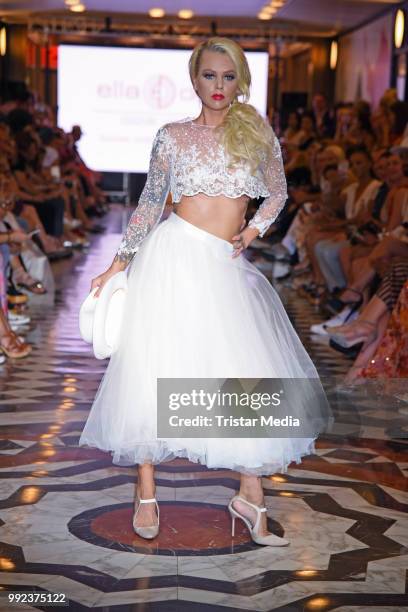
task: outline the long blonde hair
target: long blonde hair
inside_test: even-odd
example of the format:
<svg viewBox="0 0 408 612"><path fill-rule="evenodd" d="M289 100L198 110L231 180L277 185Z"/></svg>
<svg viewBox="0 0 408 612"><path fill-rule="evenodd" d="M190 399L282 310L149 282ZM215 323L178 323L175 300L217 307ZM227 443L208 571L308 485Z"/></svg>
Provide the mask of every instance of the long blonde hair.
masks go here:
<svg viewBox="0 0 408 612"><path fill-rule="evenodd" d="M233 164L241 160L245 160L249 162L252 171L256 170L264 155L272 153L272 129L254 107L248 103L251 81L251 76L247 60L241 47L233 40L221 37L213 37L195 47L189 61L189 70L191 81L197 77L202 54L206 50L218 52L227 54L234 64L237 73L238 87L237 97L242 96L244 101L240 102L236 97L231 105L221 125L217 129L220 141L224 147Z"/></svg>

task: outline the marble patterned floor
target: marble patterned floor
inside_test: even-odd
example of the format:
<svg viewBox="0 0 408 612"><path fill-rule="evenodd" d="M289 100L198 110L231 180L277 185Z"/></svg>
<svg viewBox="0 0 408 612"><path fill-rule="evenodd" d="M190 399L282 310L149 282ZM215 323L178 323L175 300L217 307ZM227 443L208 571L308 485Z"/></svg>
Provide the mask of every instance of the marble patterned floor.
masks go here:
<svg viewBox="0 0 408 612"><path fill-rule="evenodd" d="M45 604L8 604L8 593L18 591L65 595L69 611L94 610L104 612L167 611L283 610L287 611L388 612L408 610L408 572L407 417L398 410L407 404L389 391L366 386L348 393L334 386L350 364L347 358L334 352L326 343L309 337L309 325L320 320L318 313L284 286L278 288L292 320L325 381L336 418L335 430L319 438L315 455L308 456L285 475L275 474L263 480L270 530L290 540L288 548L262 547L252 543L242 522L238 520L236 534L232 540L227 503L238 487L238 474L224 469L212 469L180 459L157 466L156 476L162 528L158 538L150 542L137 537L130 527L135 470L112 465L110 454L76 445L106 363L95 359L78 335L77 310L89 287L90 278L107 266L120 240L121 212L115 208L105 220L109 232L94 239L91 250L55 266L58 288L55 308L44 303L33 304L28 337L36 347L27 360L5 362L0 371L0 610L46 610Z"/></svg>

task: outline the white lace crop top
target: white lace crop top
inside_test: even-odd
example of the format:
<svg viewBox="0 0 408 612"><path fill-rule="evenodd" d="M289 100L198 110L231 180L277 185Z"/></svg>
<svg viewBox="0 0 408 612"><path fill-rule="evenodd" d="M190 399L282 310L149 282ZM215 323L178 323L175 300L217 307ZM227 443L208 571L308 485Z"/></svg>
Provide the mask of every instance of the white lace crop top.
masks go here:
<svg viewBox="0 0 408 612"><path fill-rule="evenodd" d="M226 154L223 147L218 141L212 127L196 124L190 118L164 125L158 131L153 142L147 179L137 207L131 217L116 256L120 260L129 261L137 251L141 243L159 221L162 215L169 190L174 204L180 202L182 195L192 196L201 193L211 196L224 195L231 198L237 198L243 195L253 198L262 197L266 198L247 225L257 229L261 238L274 221L283 207L287 198L287 187L283 168L281 151L278 139L273 133L273 153L268 159L264 156L262 162L255 173L251 173L249 165L244 161L229 168Z"/></svg>

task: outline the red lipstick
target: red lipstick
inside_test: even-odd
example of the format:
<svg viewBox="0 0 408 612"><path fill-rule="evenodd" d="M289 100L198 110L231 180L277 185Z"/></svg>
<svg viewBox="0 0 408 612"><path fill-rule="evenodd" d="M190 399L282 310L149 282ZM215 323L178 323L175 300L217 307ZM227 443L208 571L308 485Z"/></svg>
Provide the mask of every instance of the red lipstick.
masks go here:
<svg viewBox="0 0 408 612"><path fill-rule="evenodd" d="M222 100L226 97L222 94L218 93L219 94L213 94L212 97L214 100Z"/></svg>

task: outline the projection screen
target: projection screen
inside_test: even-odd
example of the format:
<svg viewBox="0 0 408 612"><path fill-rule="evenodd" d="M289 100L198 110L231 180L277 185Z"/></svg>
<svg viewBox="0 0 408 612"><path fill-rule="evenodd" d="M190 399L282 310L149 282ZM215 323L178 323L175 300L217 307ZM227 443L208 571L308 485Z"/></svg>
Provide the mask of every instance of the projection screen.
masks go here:
<svg viewBox="0 0 408 612"><path fill-rule="evenodd" d="M193 118L199 116L200 104L189 79L188 68L189 50L153 49L72 45L60 45L58 49L58 124L69 132L73 125L80 125L84 134L78 144L79 152L89 167L101 171L147 173L151 145L155 134L161 125L188 117ZM264 52L247 52L253 82L250 103L254 105L263 116L266 112L268 69L268 54Z"/></svg>

